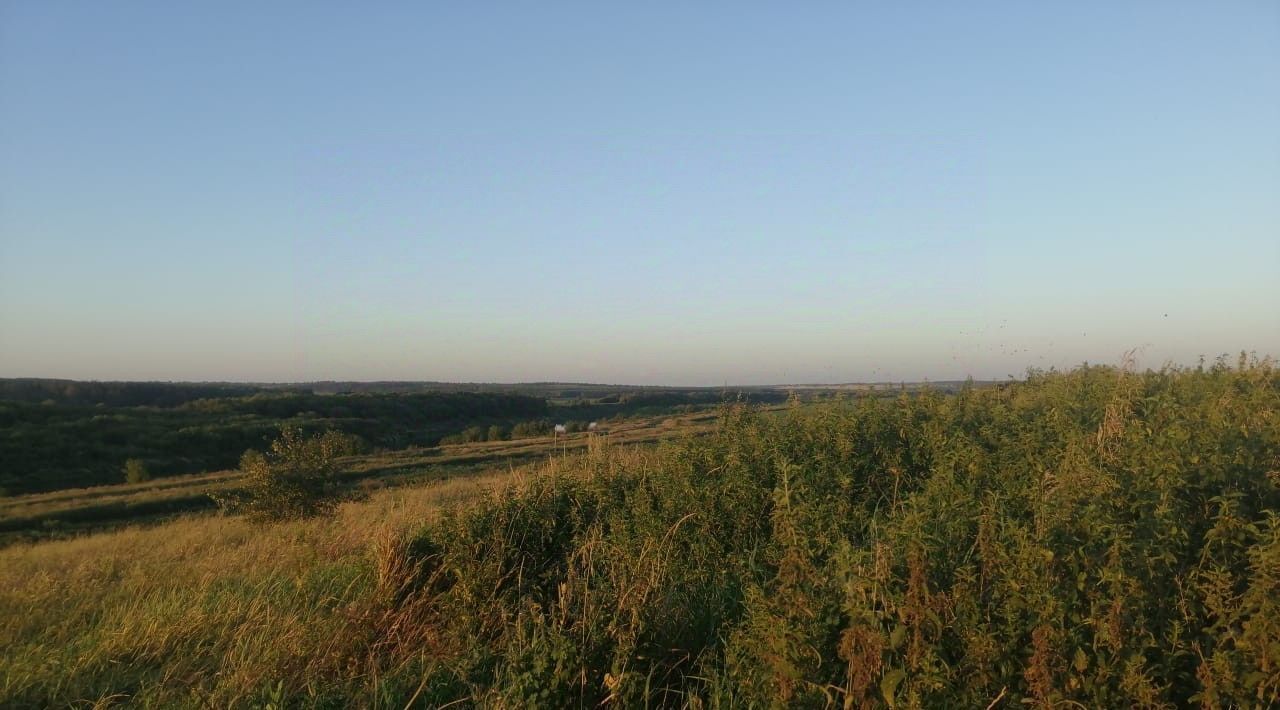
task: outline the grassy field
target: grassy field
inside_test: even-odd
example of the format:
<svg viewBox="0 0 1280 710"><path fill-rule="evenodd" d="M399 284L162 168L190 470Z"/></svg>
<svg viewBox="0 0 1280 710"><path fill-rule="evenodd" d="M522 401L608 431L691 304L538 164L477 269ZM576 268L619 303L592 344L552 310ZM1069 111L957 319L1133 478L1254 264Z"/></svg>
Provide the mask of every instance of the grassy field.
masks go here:
<svg viewBox="0 0 1280 710"><path fill-rule="evenodd" d="M0 545L21 541L62 537L147 520L160 520L186 513L211 509L215 506L209 494L237 487L242 476L237 470L158 479L143 483L110 485L0 498ZM480 473L499 467L518 465L583 449L593 436L585 432L559 436L412 448L346 458L342 463L342 478L348 486L366 491L383 487L417 484L441 479ZM708 433L713 427L715 412L652 417L644 417L611 422L604 434L615 444L650 444L672 436Z"/></svg>
<svg viewBox="0 0 1280 710"><path fill-rule="evenodd" d="M385 655L382 645L397 617L396 575L403 573L405 536L433 519L443 505L475 497L487 487L512 480L512 472L496 472L420 486L381 490L365 501L345 504L334 518L256 527L238 516L194 515L159 526L130 528L35 545L17 545L0 551L0 667L0 699L6 707L36 707L85 700L103 707L134 698L163 705L264 706L279 680L350 675L368 679L367 695L351 698L355 704L381 706L377 678L383 664L404 662Z"/></svg>
<svg viewBox="0 0 1280 710"><path fill-rule="evenodd" d="M261 447L275 437L282 425L293 425L312 431L333 429L357 436L374 448L401 448L411 445L435 445L440 438L476 424L511 423L548 416L546 400L512 394L463 392L400 394L318 395L304 392L260 392L246 396L227 396L186 400L181 398L207 393L203 387L156 385L160 391L139 401L155 401L167 406L113 404L113 391L93 392L100 383L72 383L65 386L74 392L89 389L92 394L87 401L75 395L42 401L0 399L0 488L8 495L47 492L68 488L109 484L125 480L122 469L128 459L140 460L154 477L185 475L235 466L245 449ZM125 394L143 385L120 382ZM0 380L0 396L6 393L5 385L15 382Z"/></svg>
<svg viewBox="0 0 1280 710"><path fill-rule="evenodd" d="M546 383L502 385L419 383L320 383L269 385L63 381L0 378L0 498L80 487L108 485L126 480L124 468L131 461L151 478L181 476L234 467L246 449L263 449L285 425L311 432L334 430L358 437L359 450L390 450L551 434L553 422L566 424L572 432L590 422L683 414L714 407L727 399L776 404L786 401L788 392L774 388L654 388Z"/></svg>
<svg viewBox="0 0 1280 710"><path fill-rule="evenodd" d="M769 414L740 406L658 445L609 445L600 437L537 462L433 483L379 490L328 519L261 525L213 514L0 550L0 706L29 707L127 703L143 707L907 707L1269 707L1280 703L1280 377L1271 363L1242 360L1238 365L1141 373L1102 367L1033 375L1018 385L798 406ZM420 451L365 463L377 470L438 455Z"/></svg>

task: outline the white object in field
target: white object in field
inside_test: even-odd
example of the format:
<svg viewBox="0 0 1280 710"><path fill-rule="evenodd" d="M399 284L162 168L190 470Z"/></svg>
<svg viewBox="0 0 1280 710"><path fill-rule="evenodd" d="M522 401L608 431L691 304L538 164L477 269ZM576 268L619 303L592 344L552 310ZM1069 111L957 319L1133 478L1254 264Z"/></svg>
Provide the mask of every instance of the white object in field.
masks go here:
<svg viewBox="0 0 1280 710"><path fill-rule="evenodd" d="M566 425L562 424L556 424L554 427L554 432L557 434L562 434L567 433Z"/></svg>
<svg viewBox="0 0 1280 710"><path fill-rule="evenodd" d="M592 431L596 430L598 426L596 422L590 422L588 426L588 431Z"/></svg>

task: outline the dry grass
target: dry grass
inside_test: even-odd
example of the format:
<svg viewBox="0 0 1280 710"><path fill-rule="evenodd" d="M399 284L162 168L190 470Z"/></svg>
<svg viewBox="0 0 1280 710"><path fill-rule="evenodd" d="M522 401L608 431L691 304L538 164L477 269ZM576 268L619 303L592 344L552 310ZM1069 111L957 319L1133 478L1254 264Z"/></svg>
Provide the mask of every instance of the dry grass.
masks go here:
<svg viewBox="0 0 1280 710"><path fill-rule="evenodd" d="M444 506L465 501L512 477L510 472L496 472L419 487L381 490L362 502L344 504L335 518L256 526L239 517L200 515L150 527L134 527L72 539L11 546L0 555L0 706L40 704L52 699L108 704L127 697L143 705L239 704L269 696L275 682L294 684L313 677L342 678L371 690L367 705L379 705L376 679L383 661L370 651L393 608L376 590L397 567L397 540L436 516Z"/></svg>
<svg viewBox="0 0 1280 710"><path fill-rule="evenodd" d="M378 479L362 482L371 492L364 500L344 503L333 517L260 525L238 516L194 514L159 524L137 525L67 539L15 544L0 550L0 707L83 706L105 707L121 703L145 707L266 707L286 697L314 706L404 707L432 654L433 637L448 619L430 618L405 592L417 573L410 542L448 508L523 489L542 476L557 476L564 465L577 469L580 462L636 462L640 448L613 449L604 437L582 438L586 456L554 457L532 466L496 468L421 485L378 488Z"/></svg>
<svg viewBox="0 0 1280 710"><path fill-rule="evenodd" d="M118 496L122 497L143 493L154 493L170 489L221 481L236 475L236 471L221 471L216 472L157 479L139 483L128 483L89 487L63 489L50 492L0 498L0 513L9 515L30 507L73 501Z"/></svg>

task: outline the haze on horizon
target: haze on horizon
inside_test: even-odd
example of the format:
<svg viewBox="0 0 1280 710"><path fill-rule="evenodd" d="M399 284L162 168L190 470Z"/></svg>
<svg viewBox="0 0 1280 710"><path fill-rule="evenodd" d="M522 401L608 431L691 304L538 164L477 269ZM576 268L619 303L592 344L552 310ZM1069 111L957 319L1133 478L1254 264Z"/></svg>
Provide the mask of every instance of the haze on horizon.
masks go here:
<svg viewBox="0 0 1280 710"><path fill-rule="evenodd" d="M313 380L552 381L698 385L1007 378L1031 368L1115 361L1134 348L1143 367L1240 352L1280 355L1280 4L1238 0L1219 3L977 3L919 8L698 3L697 7L549 5L345 7L295 3L207 5L5 2L0 15L0 377L153 380L309 381Z"/></svg>

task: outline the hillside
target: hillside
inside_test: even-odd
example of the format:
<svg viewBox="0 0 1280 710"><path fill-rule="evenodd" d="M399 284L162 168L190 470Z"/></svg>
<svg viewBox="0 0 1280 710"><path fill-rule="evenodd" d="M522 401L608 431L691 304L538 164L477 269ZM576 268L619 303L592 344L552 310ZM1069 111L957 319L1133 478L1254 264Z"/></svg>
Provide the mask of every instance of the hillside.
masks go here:
<svg viewBox="0 0 1280 710"><path fill-rule="evenodd" d="M246 449L263 447L286 424L314 431L333 429L357 436L366 448L379 451L434 446L451 436L466 441L484 440L495 425L503 439L519 424L532 432L550 432L553 418L560 422L685 413L728 401L782 402L787 392L767 389L746 390L654 388L550 384L514 385L447 385L439 383L332 383L348 389L331 393L323 382L294 385L247 385L216 383L146 383L0 379L0 497L120 483L126 459L141 459L153 476L165 477L207 473L232 468Z"/></svg>
<svg viewBox="0 0 1280 710"><path fill-rule="evenodd" d="M0 705L33 706L130 700L144 706L193 704L316 707L567 706L786 707L1267 707L1280 701L1280 374L1270 362L1134 373L1104 367L1034 374L1023 384L801 406L766 416L741 405L724 411L714 432L651 449L600 446L527 469L475 479L501 488L486 496L459 490L458 482L390 492L344 507L339 518L255 527L235 517L212 517L0 550Z"/></svg>
<svg viewBox="0 0 1280 710"><path fill-rule="evenodd" d="M172 517L214 509L213 495L235 490L243 485L244 474L237 469L164 478L138 483L121 483L0 498L0 547L16 542L65 537L137 523L153 523ZM364 492L388 487L411 486L517 466L585 449L597 439L588 432L576 432L553 437L549 434L516 439L463 442L350 455L338 462L338 485L349 494L359 496ZM650 445L668 438L703 435L714 428L715 410L677 415L652 417L633 417L607 422L600 430L613 445Z"/></svg>
<svg viewBox="0 0 1280 710"><path fill-rule="evenodd" d="M62 402L0 401L0 487L9 495L120 482L125 459L142 458L156 475L167 476L215 471L233 467L246 449L264 446L285 423L296 424L309 430L336 429L361 437L368 445L393 448L435 444L440 437L478 422L510 422L546 416L546 400L519 395L492 393L430 393L424 394L327 396L296 392L261 392L253 394L191 399L171 406L86 404L73 396ZM165 389L158 400L171 401Z"/></svg>

